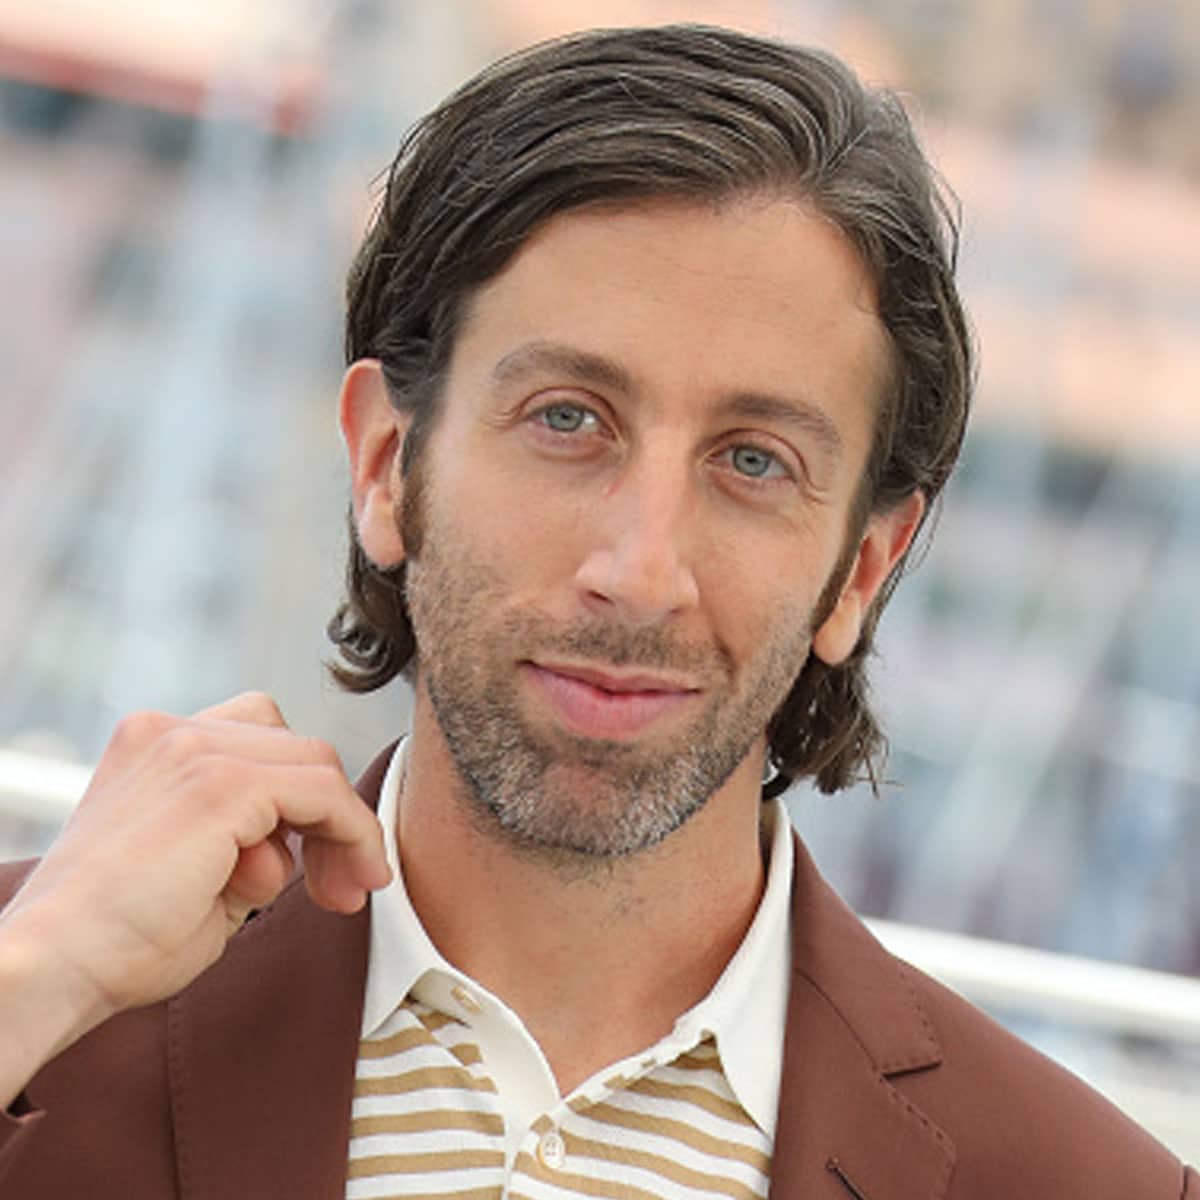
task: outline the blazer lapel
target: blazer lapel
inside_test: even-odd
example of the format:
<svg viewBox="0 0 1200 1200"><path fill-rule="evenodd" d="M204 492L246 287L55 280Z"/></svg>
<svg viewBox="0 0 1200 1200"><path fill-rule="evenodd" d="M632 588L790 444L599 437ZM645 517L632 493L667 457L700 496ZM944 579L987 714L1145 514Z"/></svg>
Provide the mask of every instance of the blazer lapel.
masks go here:
<svg viewBox="0 0 1200 1200"><path fill-rule="evenodd" d="M181 1200L227 1200L238 1195L264 1200L340 1200L344 1197L350 1114L368 952L369 906L350 918L318 909L298 875L274 903L257 915L230 942L221 959L168 1005L168 1064ZM391 748L374 761L357 785L361 796L374 807Z"/></svg>
<svg viewBox="0 0 1200 1200"><path fill-rule="evenodd" d="M950 1139L891 1084L891 1078L908 1072L935 1069L942 1060L936 1037L897 960L888 954L822 879L798 838L793 894L793 970L771 1191L772 1200L938 1200L945 1195L956 1156Z"/></svg>

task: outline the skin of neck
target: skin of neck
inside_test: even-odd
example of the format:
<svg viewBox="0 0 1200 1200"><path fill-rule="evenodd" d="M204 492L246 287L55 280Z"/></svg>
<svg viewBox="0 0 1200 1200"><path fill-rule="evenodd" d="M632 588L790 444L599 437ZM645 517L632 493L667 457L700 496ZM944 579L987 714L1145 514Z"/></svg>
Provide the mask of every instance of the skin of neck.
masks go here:
<svg viewBox="0 0 1200 1200"><path fill-rule="evenodd" d="M558 860L513 844L468 797L426 694L418 684L396 833L406 889L428 936L447 961L498 996L519 1015L542 1049L564 1095L603 1066L645 1049L670 1031L676 1019L707 995L743 939L763 893L765 874L760 836L762 743L755 746L725 783L692 818L655 847L615 860Z"/></svg>

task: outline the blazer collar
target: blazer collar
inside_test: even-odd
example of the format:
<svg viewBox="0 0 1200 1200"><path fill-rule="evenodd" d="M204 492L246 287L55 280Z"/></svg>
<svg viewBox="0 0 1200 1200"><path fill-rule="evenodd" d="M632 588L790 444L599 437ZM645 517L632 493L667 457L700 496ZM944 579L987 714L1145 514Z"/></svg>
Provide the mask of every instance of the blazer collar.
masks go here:
<svg viewBox="0 0 1200 1200"><path fill-rule="evenodd" d="M232 1196L320 1200L344 1198L350 1112L359 1037L369 930L368 906L350 918L322 910L312 902L299 876L230 941L221 959L168 1005L168 1068L181 1200L225 1200ZM392 747L374 760L356 786L361 796L374 807Z"/></svg>
<svg viewBox="0 0 1200 1200"><path fill-rule="evenodd" d="M906 1073L937 1068L943 1058L935 1034L900 963L887 952L824 881L798 838L792 903L793 959L783 1078L772 1172L772 1200L940 1200L945 1194L956 1156L951 1140L895 1087L892 1080Z"/></svg>

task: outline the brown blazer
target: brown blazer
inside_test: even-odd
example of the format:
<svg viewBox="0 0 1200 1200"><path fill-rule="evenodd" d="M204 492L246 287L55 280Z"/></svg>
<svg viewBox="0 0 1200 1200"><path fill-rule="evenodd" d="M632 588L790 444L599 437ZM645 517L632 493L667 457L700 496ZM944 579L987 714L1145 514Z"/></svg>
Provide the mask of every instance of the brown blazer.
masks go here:
<svg viewBox="0 0 1200 1200"><path fill-rule="evenodd" d="M312 905L302 882L296 881L232 939L222 959L171 1001L115 1016L42 1069L0 1127L0 1198L11 1200L343 1200L349 1119L368 943L368 918L335 916ZM1008 1034L953 993L888 954L834 894L799 844L793 900L793 972L771 1196L785 1200L1200 1200L1200 1178L1084 1084ZM365 773L358 789L374 804L387 760L386 751ZM11 895L29 865L0 870L0 905Z"/></svg>

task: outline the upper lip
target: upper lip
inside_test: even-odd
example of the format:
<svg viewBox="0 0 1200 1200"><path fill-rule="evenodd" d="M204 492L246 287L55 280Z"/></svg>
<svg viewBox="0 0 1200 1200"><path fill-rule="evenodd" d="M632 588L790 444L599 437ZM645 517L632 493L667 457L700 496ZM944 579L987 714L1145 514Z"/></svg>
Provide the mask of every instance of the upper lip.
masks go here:
<svg viewBox="0 0 1200 1200"><path fill-rule="evenodd" d="M643 671L627 673L585 665L538 661L533 661L534 666L560 675L579 680L601 689L615 693L654 692L687 692L699 690L693 682L671 676L654 674Z"/></svg>

